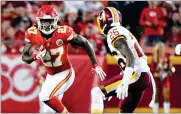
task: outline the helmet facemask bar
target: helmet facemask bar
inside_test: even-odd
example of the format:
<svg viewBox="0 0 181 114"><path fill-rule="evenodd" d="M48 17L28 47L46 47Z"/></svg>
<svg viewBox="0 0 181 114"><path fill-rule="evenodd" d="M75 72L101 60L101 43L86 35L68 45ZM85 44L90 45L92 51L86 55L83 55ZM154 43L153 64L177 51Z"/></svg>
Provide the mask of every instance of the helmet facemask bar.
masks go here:
<svg viewBox="0 0 181 114"><path fill-rule="evenodd" d="M57 27L58 17L54 18L39 18L37 17L36 19L38 23L38 29L43 33L46 35L48 35L52 33L56 28Z"/></svg>
<svg viewBox="0 0 181 114"><path fill-rule="evenodd" d="M99 16L97 18L98 29L101 34L104 34L104 30L107 24L104 23L105 19L105 15L104 11L101 11L99 14Z"/></svg>

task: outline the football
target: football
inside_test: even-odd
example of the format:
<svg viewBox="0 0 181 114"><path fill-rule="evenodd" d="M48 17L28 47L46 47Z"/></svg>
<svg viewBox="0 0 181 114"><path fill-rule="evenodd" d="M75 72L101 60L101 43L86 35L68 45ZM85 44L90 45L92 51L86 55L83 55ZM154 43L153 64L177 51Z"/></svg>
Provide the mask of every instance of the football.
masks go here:
<svg viewBox="0 0 181 114"><path fill-rule="evenodd" d="M34 49L39 50L40 48L40 46L39 45L35 45L34 47L33 45L29 51L29 55L32 55L34 50Z"/></svg>
<svg viewBox="0 0 181 114"><path fill-rule="evenodd" d="M51 56L49 52L50 51L46 51L45 57L44 55L42 58L42 60L45 62L47 62L51 60Z"/></svg>
<svg viewBox="0 0 181 114"><path fill-rule="evenodd" d="M49 52L47 50L46 53L42 58L43 61L46 62L50 61L51 60L51 56ZM29 51L29 54L32 55L34 50L38 50L37 51L41 48L40 47L39 45L35 45L34 47L33 45Z"/></svg>

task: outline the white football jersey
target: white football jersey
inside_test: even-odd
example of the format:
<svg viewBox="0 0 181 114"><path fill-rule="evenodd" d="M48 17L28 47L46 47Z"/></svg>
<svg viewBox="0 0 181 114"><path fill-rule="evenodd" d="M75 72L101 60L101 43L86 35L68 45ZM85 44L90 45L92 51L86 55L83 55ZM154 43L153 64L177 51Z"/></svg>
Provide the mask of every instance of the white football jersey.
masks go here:
<svg viewBox="0 0 181 114"><path fill-rule="evenodd" d="M112 28L111 28L108 33L107 36L107 40L108 46L112 54L116 59L119 65L124 69L126 61L126 58L121 54L119 50L117 50L114 46L115 41L122 38L125 38L128 45L135 58L135 60L134 67L135 71L140 72L148 72L149 70L149 66L147 64L147 58L140 46L136 39L129 30L128 30L124 27L120 26L116 26Z"/></svg>

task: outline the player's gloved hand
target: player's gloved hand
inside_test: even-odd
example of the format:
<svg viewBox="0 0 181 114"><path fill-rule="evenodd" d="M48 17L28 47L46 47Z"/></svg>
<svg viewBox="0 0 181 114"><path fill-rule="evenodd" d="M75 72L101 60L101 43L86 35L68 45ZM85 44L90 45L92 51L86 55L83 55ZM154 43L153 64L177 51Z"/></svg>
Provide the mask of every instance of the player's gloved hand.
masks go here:
<svg viewBox="0 0 181 114"><path fill-rule="evenodd" d="M175 52L178 56L179 55L181 54L181 44L177 44L179 45L176 45Z"/></svg>
<svg viewBox="0 0 181 114"><path fill-rule="evenodd" d="M95 66L94 64L94 68L91 69L96 73L96 76L97 74L100 78L102 82L105 78L106 76L106 74L105 73L100 66L96 64Z"/></svg>
<svg viewBox="0 0 181 114"><path fill-rule="evenodd" d="M168 75L168 73L166 72L162 72L162 76L161 74L160 79L162 82Z"/></svg>
<svg viewBox="0 0 181 114"><path fill-rule="evenodd" d="M134 71L134 69L130 67L126 67L124 71L124 75L121 83L118 87L116 91L118 99L119 98L120 99L124 99L128 96L128 92L129 82L131 79L131 77Z"/></svg>
<svg viewBox="0 0 181 114"><path fill-rule="evenodd" d="M37 59L41 59L44 55L45 57L46 51L46 49L41 45L39 49L38 50L36 49L33 50L32 58L36 60Z"/></svg>
<svg viewBox="0 0 181 114"><path fill-rule="evenodd" d="M117 95L117 98L124 100L128 95L128 90L129 84L127 83L123 83L125 84L120 84L117 89L116 91Z"/></svg>

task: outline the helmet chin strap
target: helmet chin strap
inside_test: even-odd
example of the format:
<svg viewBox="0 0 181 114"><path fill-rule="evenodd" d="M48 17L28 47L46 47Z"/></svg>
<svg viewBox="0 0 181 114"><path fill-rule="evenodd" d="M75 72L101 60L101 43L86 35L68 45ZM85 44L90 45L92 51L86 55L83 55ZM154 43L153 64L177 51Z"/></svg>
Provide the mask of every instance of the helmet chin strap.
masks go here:
<svg viewBox="0 0 181 114"><path fill-rule="evenodd" d="M103 27L102 32L103 30L103 34L105 29L107 25L107 24L106 23Z"/></svg>
<svg viewBox="0 0 181 114"><path fill-rule="evenodd" d="M57 22L56 22L53 24L54 28L51 28L51 25L48 26L50 26L50 30L48 31L45 30L45 28L41 28L42 26L43 25L38 25L39 30L44 34L46 35L50 35L53 31L54 33L54 31L57 27Z"/></svg>

